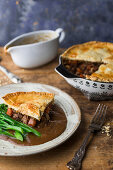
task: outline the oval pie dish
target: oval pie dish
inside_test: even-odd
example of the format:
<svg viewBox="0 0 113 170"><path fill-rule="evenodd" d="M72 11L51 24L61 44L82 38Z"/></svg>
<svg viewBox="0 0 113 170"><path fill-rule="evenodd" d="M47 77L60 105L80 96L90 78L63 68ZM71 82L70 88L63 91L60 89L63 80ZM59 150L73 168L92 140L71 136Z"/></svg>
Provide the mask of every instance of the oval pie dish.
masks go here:
<svg viewBox="0 0 113 170"><path fill-rule="evenodd" d="M78 89L90 100L108 100L113 99L113 90L112 71L113 71L111 66L113 66L112 64L113 54L112 55L113 44L111 43L99 42L95 42L95 41L93 42L86 43L79 45L77 45L73 46L64 52L59 58L59 66L54 70L61 75L69 84ZM96 61L101 63L98 70L89 76L86 75L86 77L80 77L75 74L74 74L71 72L64 66L63 61L63 60L68 53L71 53L71 61L73 60L79 60L80 62L86 59L87 62L91 62L95 62L95 55L96 57ZM79 48L79 46L83 46L81 45L85 46L86 50L83 54L80 55L80 57L79 59L79 55L75 57L78 58L76 59L75 58L74 54L76 52L71 48ZM95 74L99 79L99 76L103 78L104 76L105 80L106 81L102 81L101 78L99 81L94 79L95 80L91 80L95 77ZM102 67L106 67L104 71L104 73L102 72L100 72L100 71ZM92 51L92 47L90 47L90 44L94 46L95 49L93 49ZM92 53L93 50L95 50L96 49L97 51L94 53ZM89 47L91 52L89 55ZM107 73L106 75L106 69L109 73L109 74ZM111 70L108 67L110 64ZM86 55L85 57L81 55ZM107 46L106 49L104 46ZM98 54L98 49L99 49L99 53ZM72 54L72 50L74 51ZM92 79L89 78L90 76ZM104 74L102 76L102 73ZM85 52L88 51L87 53ZM99 54L98 56L96 55ZM111 81L108 80L110 79ZM110 48L109 46L110 44ZM93 57L94 54L94 58ZM94 59L94 61L92 60ZM102 47L103 46L103 49ZM77 52L76 54L77 55Z"/></svg>

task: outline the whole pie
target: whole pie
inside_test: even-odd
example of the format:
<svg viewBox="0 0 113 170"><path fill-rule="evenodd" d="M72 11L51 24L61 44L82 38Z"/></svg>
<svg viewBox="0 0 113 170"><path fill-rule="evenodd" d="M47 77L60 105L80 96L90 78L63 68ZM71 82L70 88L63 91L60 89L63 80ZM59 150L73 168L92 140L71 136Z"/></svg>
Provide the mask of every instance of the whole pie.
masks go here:
<svg viewBox="0 0 113 170"><path fill-rule="evenodd" d="M78 45L75 45L66 50L61 56L62 58L62 63L67 70L79 77L89 79L94 81L107 82L113 82L113 43L106 42L102 42L92 41L93 42L89 42Z"/></svg>

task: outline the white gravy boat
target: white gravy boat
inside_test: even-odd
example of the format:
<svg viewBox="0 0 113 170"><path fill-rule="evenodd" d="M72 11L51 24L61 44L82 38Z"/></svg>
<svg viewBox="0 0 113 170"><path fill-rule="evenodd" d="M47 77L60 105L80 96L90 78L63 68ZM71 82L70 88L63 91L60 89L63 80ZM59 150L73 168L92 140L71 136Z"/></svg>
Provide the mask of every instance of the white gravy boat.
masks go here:
<svg viewBox="0 0 113 170"><path fill-rule="evenodd" d="M54 31L50 30L43 30L27 33L24 34L15 38L8 43L4 46L4 50L11 54L12 59L15 64L20 67L25 68L34 68L45 64L49 62L54 59L57 55L59 44L59 43L63 41L65 37L65 33L63 29L61 28L59 28ZM39 38L39 42L33 41L35 42L30 42L30 40L35 40L37 36ZM26 43L29 38L29 43L30 44Z"/></svg>

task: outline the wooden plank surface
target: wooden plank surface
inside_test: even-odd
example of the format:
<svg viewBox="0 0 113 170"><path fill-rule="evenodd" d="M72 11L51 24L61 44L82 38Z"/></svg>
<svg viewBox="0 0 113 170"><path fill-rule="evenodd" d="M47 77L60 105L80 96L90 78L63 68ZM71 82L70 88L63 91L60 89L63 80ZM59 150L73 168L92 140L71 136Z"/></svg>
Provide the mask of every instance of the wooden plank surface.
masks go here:
<svg viewBox="0 0 113 170"><path fill-rule="evenodd" d="M113 119L113 101L106 101L102 102L88 101L86 97L84 97L82 93L76 89L72 87L60 76L54 71L54 69L58 64L58 56L55 60L48 64L42 67L35 69L27 69L29 70L22 69L16 66L12 61L11 57L3 52L3 48L1 46L0 51L0 56L2 56L2 59L1 64L21 78L22 78L23 82L31 82L47 84L52 85L66 92L75 99L75 100L78 104L80 108L82 116L82 120L80 125L75 134L68 140L63 144L49 151L42 153L34 155L21 157L0 157L0 170L56 170L66 170L66 164L73 156L81 144L87 132L87 129L91 119L92 119L93 115L98 104L99 103L104 103L108 105L109 106L109 110L108 110L106 123L111 123L111 127L112 129ZM94 137L89 146L87 153L83 162L83 166L82 169L85 170L113 170L113 137L109 137L105 134L100 133L99 131ZM0 73L0 85L8 84L11 83L9 79L1 72ZM60 52L62 51L64 50L60 50Z"/></svg>

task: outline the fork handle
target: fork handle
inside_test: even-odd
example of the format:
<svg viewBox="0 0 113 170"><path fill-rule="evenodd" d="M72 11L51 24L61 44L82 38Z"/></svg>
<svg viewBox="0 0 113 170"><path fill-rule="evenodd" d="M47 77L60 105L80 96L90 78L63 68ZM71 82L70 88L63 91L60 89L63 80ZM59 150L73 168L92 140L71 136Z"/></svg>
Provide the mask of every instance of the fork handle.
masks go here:
<svg viewBox="0 0 113 170"><path fill-rule="evenodd" d="M67 167L71 170L79 170L81 168L82 162L84 156L86 151L86 147L88 143L90 137L92 133L91 129L89 129L87 134L82 144L79 149L75 154L73 158L70 162L67 163Z"/></svg>

